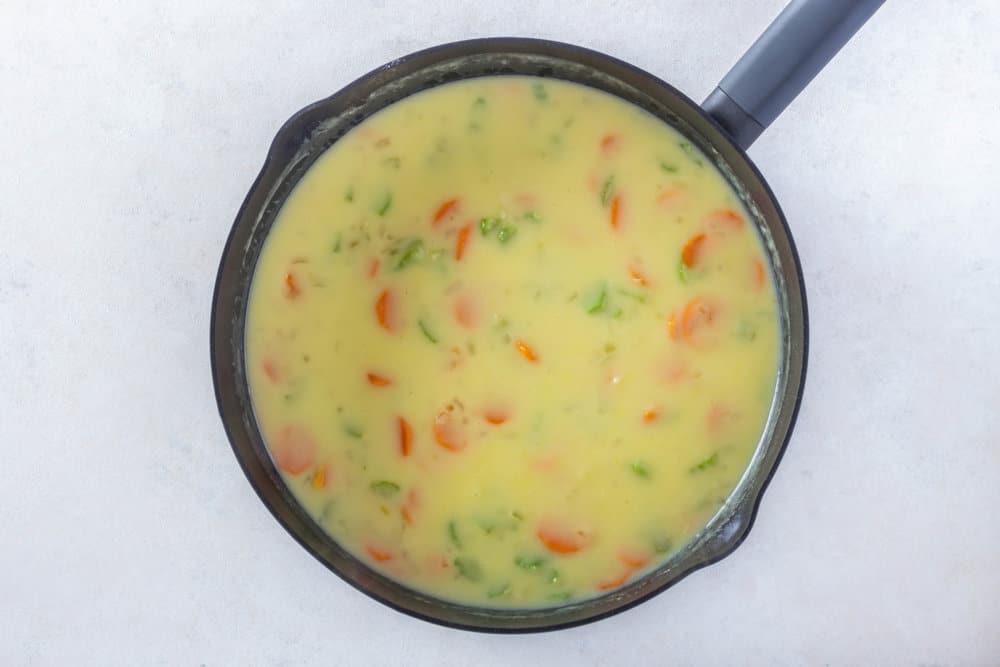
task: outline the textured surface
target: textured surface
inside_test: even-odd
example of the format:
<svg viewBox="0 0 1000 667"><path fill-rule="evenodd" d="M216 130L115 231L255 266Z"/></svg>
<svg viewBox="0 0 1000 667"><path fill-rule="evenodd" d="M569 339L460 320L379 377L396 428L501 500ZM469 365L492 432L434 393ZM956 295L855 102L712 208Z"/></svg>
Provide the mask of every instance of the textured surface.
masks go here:
<svg viewBox="0 0 1000 667"><path fill-rule="evenodd" d="M783 0L705 3L699 1L542 3L517 1L472 3L458 11L440 1L333 6L305 0L252 5L228 0L159 3L0 0L0 131L5 138L0 166L0 439L5 457L0 472L0 664L329 664L398 665L617 664L624 658L657 664L995 664L1000 655L1000 334L1000 235L996 119L1000 110L1000 8L991 0L889 3L751 150L794 226L809 289L813 344L805 401L793 440L749 539L733 556L635 610L604 622L552 635L505 637L458 633L412 620L370 601L325 571L271 520L236 466L216 415L208 365L208 321L212 281L227 230L278 125L293 111L393 57L436 43L473 36L516 34L557 38L603 50L661 75L699 100L780 9Z"/></svg>

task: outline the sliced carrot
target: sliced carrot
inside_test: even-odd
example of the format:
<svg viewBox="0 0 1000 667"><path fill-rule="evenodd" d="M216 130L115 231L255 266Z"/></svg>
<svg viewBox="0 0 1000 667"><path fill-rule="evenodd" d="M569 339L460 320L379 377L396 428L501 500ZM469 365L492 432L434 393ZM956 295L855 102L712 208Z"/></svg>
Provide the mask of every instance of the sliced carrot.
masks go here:
<svg viewBox="0 0 1000 667"><path fill-rule="evenodd" d="M620 225L621 207L621 195L615 195L612 199L610 203L609 221L612 228L618 230Z"/></svg>
<svg viewBox="0 0 1000 667"><path fill-rule="evenodd" d="M669 337L674 340L679 340L681 336L680 320L676 312L672 312L667 321L667 329Z"/></svg>
<svg viewBox="0 0 1000 667"><path fill-rule="evenodd" d="M606 579L599 582L598 581L597 588L601 590L609 590L617 588L623 585L629 578L633 574L633 570L629 569L618 576L610 579Z"/></svg>
<svg viewBox="0 0 1000 667"><path fill-rule="evenodd" d="M275 440L272 452L275 462L280 469L292 475L299 475L314 464L317 447L314 437L305 427L293 424L284 427L279 433Z"/></svg>
<svg viewBox="0 0 1000 667"><path fill-rule="evenodd" d="M704 220L705 227L710 231L724 234L730 232L735 232L742 229L744 222L743 218L737 211L730 209L719 209L708 214Z"/></svg>
<svg viewBox="0 0 1000 667"><path fill-rule="evenodd" d="M375 305L375 311L379 325L385 330L391 333L395 331L398 327L395 305L395 299L393 294L389 289L385 289L380 294Z"/></svg>
<svg viewBox="0 0 1000 667"><path fill-rule="evenodd" d="M675 187L664 190L655 198L658 205L664 208L672 208L680 203L684 200L685 190L679 187Z"/></svg>
<svg viewBox="0 0 1000 667"><path fill-rule="evenodd" d="M714 403L706 416L706 425L707 429L711 435L719 435L730 424L735 420L736 414L728 407L720 403Z"/></svg>
<svg viewBox="0 0 1000 667"><path fill-rule="evenodd" d="M471 329L475 327L478 321L478 315L475 301L469 296L464 294L459 296L454 305L454 314L456 319L463 327Z"/></svg>
<svg viewBox="0 0 1000 667"><path fill-rule="evenodd" d="M390 386L394 383L391 378L372 372L367 372L367 379L370 385L377 387L383 387Z"/></svg>
<svg viewBox="0 0 1000 667"><path fill-rule="evenodd" d="M262 364L262 368L266 376L273 383L280 383L281 375L274 361L270 359L265 359Z"/></svg>
<svg viewBox="0 0 1000 667"><path fill-rule="evenodd" d="M472 224L465 224L459 231L457 235L455 253L455 257L456 261L461 261L466 250L472 229Z"/></svg>
<svg viewBox="0 0 1000 667"><path fill-rule="evenodd" d="M661 415L662 411L660 407L655 407L646 410L643 414L642 419L644 423L651 423L657 420Z"/></svg>
<svg viewBox="0 0 1000 667"><path fill-rule="evenodd" d="M312 479L311 484L314 489L322 489L326 487L327 483L327 475L328 467L325 463L321 465L317 466Z"/></svg>
<svg viewBox="0 0 1000 667"><path fill-rule="evenodd" d="M440 412L435 418L432 428L435 440L438 445L445 449L454 452L462 451L467 445L467 440L462 426L451 410L445 409Z"/></svg>
<svg viewBox="0 0 1000 667"><path fill-rule="evenodd" d="M601 141L601 149L606 155L616 150L620 142L620 136L616 134L610 133L604 136Z"/></svg>
<svg viewBox="0 0 1000 667"><path fill-rule="evenodd" d="M576 553L587 547L591 540L590 534L582 530L569 530L564 527L555 525L551 523L543 523L538 529L536 534L539 539L548 550L554 553L565 555Z"/></svg>
<svg viewBox="0 0 1000 667"><path fill-rule="evenodd" d="M494 407L495 408L490 408L484 411L483 418L489 423L493 425L500 425L506 422L510 418L510 414L506 409Z"/></svg>
<svg viewBox="0 0 1000 667"><path fill-rule="evenodd" d="M397 418L397 424L400 452L403 457L408 457L412 451L413 437L413 431L411 426L405 418L401 416Z"/></svg>
<svg viewBox="0 0 1000 667"><path fill-rule="evenodd" d="M631 281L636 285L645 287L649 285L649 281L643 272L634 265L628 268Z"/></svg>
<svg viewBox="0 0 1000 667"><path fill-rule="evenodd" d="M531 346L522 340L515 341L516 348L521 355L523 357L530 362L534 363L538 363L538 356Z"/></svg>
<svg viewBox="0 0 1000 667"><path fill-rule="evenodd" d="M394 556L391 552L379 548L370 544L365 547L365 549L368 555L375 561L381 563L392 560Z"/></svg>
<svg viewBox="0 0 1000 667"><path fill-rule="evenodd" d="M373 278L377 275L381 264L379 258L372 258L369 264L367 273L368 277Z"/></svg>
<svg viewBox="0 0 1000 667"><path fill-rule="evenodd" d="M712 325L717 316L716 308L711 305L708 301L700 297L696 297L687 303L682 313L681 320L681 333L685 339L692 339L699 331Z"/></svg>
<svg viewBox="0 0 1000 667"><path fill-rule="evenodd" d="M760 290L764 288L766 279L765 267L762 261L755 258L752 263L753 277L753 284L756 289Z"/></svg>
<svg viewBox="0 0 1000 667"><path fill-rule="evenodd" d="M643 567L648 564L650 558L649 554L632 549L623 549L618 553L618 557L621 562L627 566L638 569Z"/></svg>
<svg viewBox="0 0 1000 667"><path fill-rule="evenodd" d="M413 525L414 516L419 506L419 495L416 489L411 489L401 509L401 515L405 523L409 525Z"/></svg>
<svg viewBox="0 0 1000 667"><path fill-rule="evenodd" d="M285 277L286 295L289 299L296 299L301 293L301 288L294 273L288 272Z"/></svg>
<svg viewBox="0 0 1000 667"><path fill-rule="evenodd" d="M433 214L432 225L436 226L456 210L459 202L458 198L453 198L447 200L440 204Z"/></svg>
<svg viewBox="0 0 1000 667"><path fill-rule="evenodd" d="M683 248L681 254L681 259L685 266L689 268L694 268L701 256L703 247L706 240L706 234L699 233L688 239Z"/></svg>

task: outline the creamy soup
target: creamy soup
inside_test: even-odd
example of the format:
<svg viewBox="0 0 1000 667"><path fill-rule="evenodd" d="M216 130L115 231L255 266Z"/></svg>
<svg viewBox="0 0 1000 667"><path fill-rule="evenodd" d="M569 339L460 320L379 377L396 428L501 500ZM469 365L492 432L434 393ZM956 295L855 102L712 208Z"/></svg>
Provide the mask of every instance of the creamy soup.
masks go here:
<svg viewBox="0 0 1000 667"><path fill-rule="evenodd" d="M733 190L705 156L665 123L620 99L580 85L527 77L488 77L440 86L392 105L354 128L311 166L284 205L265 243L253 279L246 335L248 376L255 413L274 462L294 496L334 540L373 568L424 594L478 606L531 607L554 605L614 591L665 560L707 523L740 479L761 435L775 388L779 336L775 289L759 236Z"/></svg>

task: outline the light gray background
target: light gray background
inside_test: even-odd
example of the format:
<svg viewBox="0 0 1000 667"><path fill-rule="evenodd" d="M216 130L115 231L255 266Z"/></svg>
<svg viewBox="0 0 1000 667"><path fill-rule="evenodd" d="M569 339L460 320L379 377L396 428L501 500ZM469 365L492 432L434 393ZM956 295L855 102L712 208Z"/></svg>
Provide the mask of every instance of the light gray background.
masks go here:
<svg viewBox="0 0 1000 667"><path fill-rule="evenodd" d="M402 665L658 664L669 665L995 665L1000 663L1000 180L997 164L1000 109L1000 5L994 0L891 0L750 151L784 207L797 239L808 285L812 331L809 376L798 427L750 538L734 555L639 608L600 623L555 634L513 637L473 635L435 627L390 611L349 588L294 543L260 504L236 464L218 420L209 375L208 324L212 283L225 236L276 129L292 112L392 58L432 44L475 36L517 34L573 41L630 60L701 100L784 4L783 0L538 2L364 2L181 0L171 2L0 0L0 665L247 665L251 664Z"/></svg>

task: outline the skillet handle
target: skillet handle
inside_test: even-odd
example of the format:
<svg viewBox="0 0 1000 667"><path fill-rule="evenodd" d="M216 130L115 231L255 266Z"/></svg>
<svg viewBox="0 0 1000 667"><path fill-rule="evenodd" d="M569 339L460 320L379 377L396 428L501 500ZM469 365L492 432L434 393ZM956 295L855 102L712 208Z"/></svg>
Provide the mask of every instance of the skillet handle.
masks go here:
<svg viewBox="0 0 1000 667"><path fill-rule="evenodd" d="M743 149L747 149L874 13L885 0L792 0L781 13L734 66L702 104L705 111L716 120Z"/></svg>

